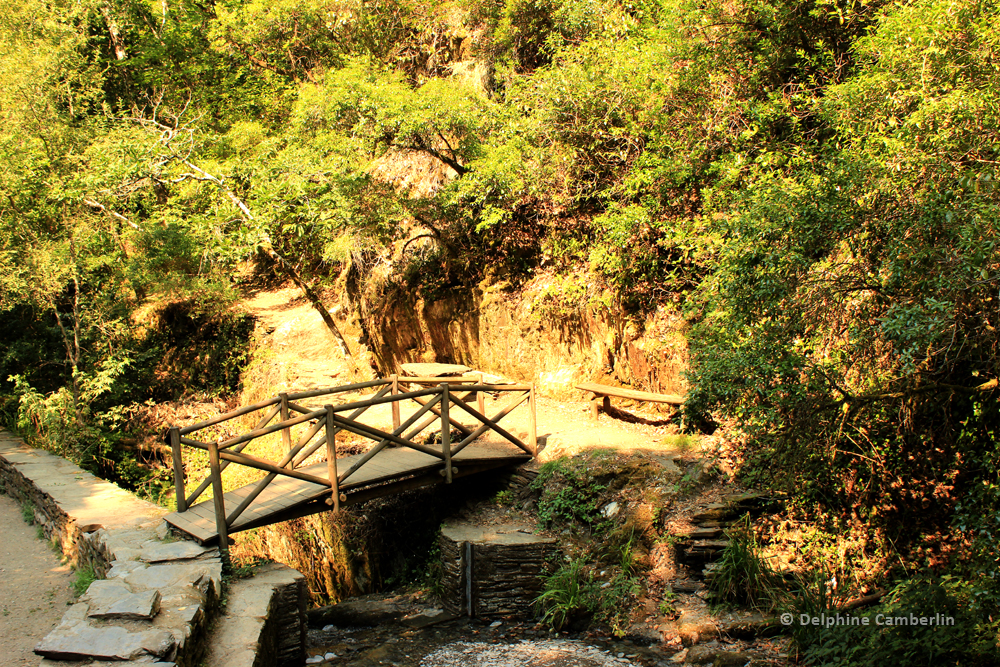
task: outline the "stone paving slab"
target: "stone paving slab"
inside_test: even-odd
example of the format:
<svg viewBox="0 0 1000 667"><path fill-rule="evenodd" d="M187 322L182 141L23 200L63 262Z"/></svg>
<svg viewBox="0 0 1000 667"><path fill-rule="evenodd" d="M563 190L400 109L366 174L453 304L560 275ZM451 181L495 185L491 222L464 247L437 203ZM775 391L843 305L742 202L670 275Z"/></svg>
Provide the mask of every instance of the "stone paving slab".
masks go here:
<svg viewBox="0 0 1000 667"><path fill-rule="evenodd" d="M133 593L120 579L94 581L80 600L89 603L88 617L93 618L139 620L151 620L159 612L161 596L159 590L147 590Z"/></svg>
<svg viewBox="0 0 1000 667"><path fill-rule="evenodd" d="M150 630L133 633L119 626L95 627L83 622L73 624L61 624L36 647L35 652L50 659L61 660L91 659L129 661L144 655L163 657L173 652L177 645L169 632L157 630Z"/></svg>
<svg viewBox="0 0 1000 667"><path fill-rule="evenodd" d="M79 525L97 523L109 528L147 523L152 519L159 519L169 513L166 509L138 499L130 493L85 471L68 461L43 450L33 449L7 433L0 430L0 456L15 467L41 491L52 497L66 513L72 516Z"/></svg>

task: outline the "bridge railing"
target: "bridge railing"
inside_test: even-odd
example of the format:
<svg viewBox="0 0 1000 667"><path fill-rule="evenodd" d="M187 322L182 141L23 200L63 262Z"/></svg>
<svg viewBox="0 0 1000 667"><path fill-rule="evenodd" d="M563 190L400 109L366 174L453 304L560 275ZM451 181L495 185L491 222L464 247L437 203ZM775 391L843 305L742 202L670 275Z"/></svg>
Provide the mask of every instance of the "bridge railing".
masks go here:
<svg viewBox="0 0 1000 667"><path fill-rule="evenodd" d="M396 377L302 392L284 393L186 427L170 427L167 435L172 450L177 512L186 512L211 485L217 529L221 547L225 550L231 526L278 476L291 477L331 489L327 503L336 511L346 499L339 488L384 449L393 445L412 449L440 459L445 483L451 483L454 475L453 456L490 431L533 456L537 453L535 394L534 385L483 384L481 376L469 375L460 377ZM221 474L233 463L266 472L233 509L227 513ZM338 471L337 434L346 431L376 442L344 472ZM209 473L189 495L185 491L184 447L208 451ZM194 435L258 412L260 416L251 430L232 437L195 439ZM277 462L244 451L253 441L280 432L285 453ZM528 434L525 441L505 429L498 422L527 401L528 405ZM392 430L387 432L358 420L369 408L389 403L392 411ZM375 389L374 396L338 404L328 403L320 407L303 405L301 401L366 390ZM303 463L325 446L327 466L326 477L299 470ZM486 415L485 398L486 393L496 396L514 394L492 417ZM440 447L415 440L424 430L440 423ZM412 400L420 407L405 420L401 419L400 405ZM478 424L471 427L457 420L455 409L472 417ZM293 437L293 428L306 429L297 439Z"/></svg>

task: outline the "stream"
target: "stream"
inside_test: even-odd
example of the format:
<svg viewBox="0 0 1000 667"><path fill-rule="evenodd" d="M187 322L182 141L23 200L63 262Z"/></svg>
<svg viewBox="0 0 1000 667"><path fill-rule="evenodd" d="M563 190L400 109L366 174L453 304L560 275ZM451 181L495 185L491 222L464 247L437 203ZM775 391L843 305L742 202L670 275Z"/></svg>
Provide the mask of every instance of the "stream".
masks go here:
<svg viewBox="0 0 1000 667"><path fill-rule="evenodd" d="M593 633L556 633L532 622L477 620L462 617L420 628L408 627L398 622L389 622L371 626L347 626L327 625L322 628L309 628L307 646L308 663L336 667L621 667L631 665L654 667L669 665L671 653L657 646L646 647L627 639L600 636Z"/></svg>

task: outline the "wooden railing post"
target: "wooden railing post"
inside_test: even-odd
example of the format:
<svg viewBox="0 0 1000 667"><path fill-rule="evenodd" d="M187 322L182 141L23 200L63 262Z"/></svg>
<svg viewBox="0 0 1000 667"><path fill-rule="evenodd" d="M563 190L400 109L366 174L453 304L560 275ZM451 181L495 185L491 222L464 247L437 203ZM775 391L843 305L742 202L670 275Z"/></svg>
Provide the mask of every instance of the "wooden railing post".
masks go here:
<svg viewBox="0 0 1000 667"><path fill-rule="evenodd" d="M289 419L290 415L289 408L289 400L287 392L279 393L279 397L281 401L280 406L280 417L281 421L285 421ZM282 436L283 442L287 451L290 451L292 446L290 426L282 429Z"/></svg>
<svg viewBox="0 0 1000 667"><path fill-rule="evenodd" d="M177 512L185 512L187 509L182 452L182 447L180 439L179 427L170 427L169 434L173 463L173 467L177 508Z"/></svg>
<svg viewBox="0 0 1000 667"><path fill-rule="evenodd" d="M440 405L441 425L442 453L444 457L445 467L445 482L449 484L452 483L453 476L451 456L451 445L449 411L450 397L449 385L446 383L441 384L442 396Z"/></svg>
<svg viewBox="0 0 1000 667"><path fill-rule="evenodd" d="M392 421L394 430L400 426L400 407L398 401L393 401L391 405L392 409ZM392 384L391 396L396 396L399 392L398 374L394 374L391 376Z"/></svg>
<svg viewBox="0 0 1000 667"><path fill-rule="evenodd" d="M536 392L534 383L532 383L529 388L528 404L529 418L529 448L531 449L533 456L537 456L538 452L537 437L536 408Z"/></svg>
<svg viewBox="0 0 1000 667"><path fill-rule="evenodd" d="M479 412L485 415L485 394L481 391L477 391L477 405ZM483 372L479 372L480 378L479 385L485 385L484 376Z"/></svg>
<svg viewBox="0 0 1000 667"><path fill-rule="evenodd" d="M332 405L325 406L326 414L326 422L325 426L326 432L327 460L328 473L331 484L331 503L335 512L340 510L340 497L336 455L336 434L337 432L334 420L334 413Z"/></svg>
<svg viewBox="0 0 1000 667"><path fill-rule="evenodd" d="M209 459L212 482L217 531L219 539L219 547L224 563L228 563L229 558L228 527L224 500L218 442L212 440L208 443Z"/></svg>

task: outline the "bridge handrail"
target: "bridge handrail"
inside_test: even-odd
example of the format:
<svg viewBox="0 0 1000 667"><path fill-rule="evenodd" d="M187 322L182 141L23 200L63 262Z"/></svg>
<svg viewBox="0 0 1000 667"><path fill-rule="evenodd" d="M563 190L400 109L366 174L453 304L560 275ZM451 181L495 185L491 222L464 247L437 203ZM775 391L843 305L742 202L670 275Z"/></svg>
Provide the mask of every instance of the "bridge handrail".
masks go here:
<svg viewBox="0 0 1000 667"><path fill-rule="evenodd" d="M451 458L490 429L529 454L536 455L537 449L534 385L484 384L480 376L428 378L394 377L305 392L285 393L186 427L170 426L167 436L172 448L178 513L187 511L208 487L212 486L220 545L225 551L229 528L267 486L278 476L287 476L330 488L332 496L326 500L336 511L345 499L338 487L391 443L433 456L445 463L442 472L447 483L452 481L454 470ZM221 475L231 462L268 472L241 501L235 510L227 516ZM200 430L267 408L266 412L251 430L231 438L202 441L188 436ZM375 445L342 474L338 474L336 436L341 431L347 431L375 441ZM210 473L190 496L185 495L183 456L183 445L208 451ZM251 441L280 431L288 452L278 464L242 451ZM360 400L317 408L300 405L292 400L344 393L381 386L373 396ZM509 432L497 423L526 400L529 404L529 434L527 443ZM356 420L371 406L392 404L393 429L388 432ZM328 480L296 469L325 443L327 447ZM486 415L483 393L498 394L511 392L520 393L491 418ZM441 449L413 441L425 429L439 420L441 427ZM453 420L450 414L451 405L457 407L481 423L473 429ZM399 415L399 403L414 400L421 407L401 424ZM291 428L303 424L311 425L294 445L291 440ZM436 380L438 385L400 393L399 385L426 384ZM456 444L451 443L453 430L465 436ZM478 410L466 403L473 396L477 398ZM271 423L280 414L281 420ZM347 417L341 413L352 411Z"/></svg>

